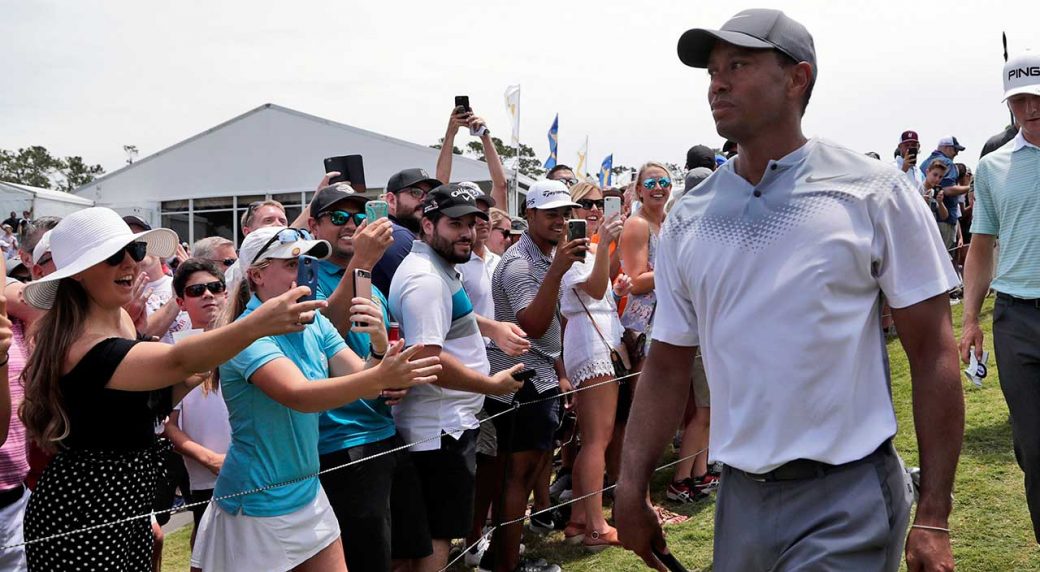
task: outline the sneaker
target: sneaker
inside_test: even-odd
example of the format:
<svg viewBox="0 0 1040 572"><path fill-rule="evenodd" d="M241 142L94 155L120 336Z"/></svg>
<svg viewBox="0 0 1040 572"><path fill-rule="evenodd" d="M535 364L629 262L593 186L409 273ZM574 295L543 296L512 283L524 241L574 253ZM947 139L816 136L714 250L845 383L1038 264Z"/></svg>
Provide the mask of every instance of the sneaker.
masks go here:
<svg viewBox="0 0 1040 572"><path fill-rule="evenodd" d="M721 474L723 466L721 462L716 462L708 465L708 473L716 477L721 477Z"/></svg>
<svg viewBox="0 0 1040 572"><path fill-rule="evenodd" d="M557 475L549 490L551 498L560 500L563 493L572 489L572 476L570 471L561 469L561 470Z"/></svg>
<svg viewBox="0 0 1040 572"><path fill-rule="evenodd" d="M666 492L666 499L684 504L695 502L707 496L707 493L697 489L696 484L689 478L682 481L674 481L668 485Z"/></svg>
<svg viewBox="0 0 1040 572"><path fill-rule="evenodd" d="M562 572L562 568L558 565L549 563L543 559L522 559L514 572Z"/></svg>
<svg viewBox="0 0 1040 572"><path fill-rule="evenodd" d="M486 537L482 537L474 547L467 551L464 557L465 566L472 568L478 567L485 552L490 545L490 540Z"/></svg>
<svg viewBox="0 0 1040 572"><path fill-rule="evenodd" d="M555 531L555 524L550 513L535 515L530 517L528 526L527 527L529 531L538 535L545 535Z"/></svg>
<svg viewBox="0 0 1040 572"><path fill-rule="evenodd" d="M706 474L699 477L694 477L692 481L697 491L707 494L716 491L719 485L719 478L706 472Z"/></svg>

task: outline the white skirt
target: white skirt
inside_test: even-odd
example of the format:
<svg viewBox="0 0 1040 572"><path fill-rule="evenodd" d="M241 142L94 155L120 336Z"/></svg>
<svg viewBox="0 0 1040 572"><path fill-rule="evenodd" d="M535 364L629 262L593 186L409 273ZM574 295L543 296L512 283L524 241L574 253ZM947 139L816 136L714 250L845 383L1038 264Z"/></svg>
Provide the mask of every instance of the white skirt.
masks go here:
<svg viewBox="0 0 1040 572"><path fill-rule="evenodd" d="M594 311L592 315L603 337L601 338L585 313L567 316L567 325L564 332L563 353L565 368L573 385L578 388L582 382L596 377L605 376L614 377L614 370L607 344L616 349L620 349L622 328L616 312L607 313Z"/></svg>
<svg viewBox="0 0 1040 572"><path fill-rule="evenodd" d="M315 499L291 514L273 517L256 517L243 514L234 515L225 511L216 503L211 503L200 522L190 565L206 572L241 571L288 571L300 565L340 537L340 527L323 489L319 486Z"/></svg>

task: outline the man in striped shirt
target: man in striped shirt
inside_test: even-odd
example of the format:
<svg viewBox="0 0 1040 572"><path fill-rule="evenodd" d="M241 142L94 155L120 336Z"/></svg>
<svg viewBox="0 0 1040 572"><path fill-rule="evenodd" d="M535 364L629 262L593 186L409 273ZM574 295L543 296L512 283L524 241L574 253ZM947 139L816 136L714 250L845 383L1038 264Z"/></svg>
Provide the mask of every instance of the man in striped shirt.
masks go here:
<svg viewBox="0 0 1040 572"><path fill-rule="evenodd" d="M555 367L562 353L562 331L558 307L562 277L574 262L580 259L587 249L587 238L567 242L564 230L572 208L578 207L572 201L564 182L545 180L532 185L527 196L527 220L529 228L503 256L493 276L492 285L496 320L517 324L529 337L532 349L518 358L510 357L495 343L490 344L487 352L492 372L504 370L519 362L537 373L516 394L489 395L485 402L485 410L493 416L509 409L514 400L522 405L510 413L494 418L500 459L509 470L502 482L505 490L495 504L501 504L495 512L502 523L523 517L536 479L550 461L554 434L559 421L558 398L562 386ZM520 562L518 556L523 526L517 524L496 529L489 554L494 554L494 571L499 572L524 570L559 571L559 566L532 561Z"/></svg>
<svg viewBox="0 0 1040 572"><path fill-rule="evenodd" d="M980 160L974 185L976 199L971 230L973 237L964 269L965 295L963 330L960 346L963 361L967 364L972 349L981 362L983 347L983 334L979 324L979 315L984 298L991 286L997 293L993 324L994 344L1001 386L1009 408L1016 457L1025 474L1026 495L1036 539L1040 542L1040 423L1040 394L1036 389L1040 379L1040 225L1040 114L1040 54L1028 52L1008 60L1004 68L1005 99L1020 128L1016 137ZM1000 247L993 279L994 248L999 237Z"/></svg>

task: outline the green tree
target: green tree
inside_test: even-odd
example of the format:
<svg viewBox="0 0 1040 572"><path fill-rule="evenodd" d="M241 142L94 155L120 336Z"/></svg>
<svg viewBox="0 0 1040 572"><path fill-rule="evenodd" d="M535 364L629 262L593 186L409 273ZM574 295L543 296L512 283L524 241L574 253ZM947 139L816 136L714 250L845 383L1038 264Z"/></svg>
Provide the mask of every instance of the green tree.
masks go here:
<svg viewBox="0 0 1040 572"><path fill-rule="evenodd" d="M532 148L521 143L520 147L519 170L523 174L536 179L546 173ZM453 146L453 154L469 156L478 160L487 162L483 150L483 144L479 141L470 141L463 150ZM501 139L492 136L492 141L500 157L505 164L509 164L516 156L516 149L503 143ZM429 147L439 149L443 146L443 137L437 143Z"/></svg>
<svg viewBox="0 0 1040 572"><path fill-rule="evenodd" d="M441 149L443 146L444 138L439 138L438 143L428 146L435 149ZM457 155L463 155L463 151L456 146L453 145L452 152Z"/></svg>
<svg viewBox="0 0 1040 572"><path fill-rule="evenodd" d="M93 180L104 173L104 169L99 165L89 165L79 156L72 156L64 158L53 157L44 146L30 146L16 151L0 150L0 180L30 186L60 190L68 192Z"/></svg>

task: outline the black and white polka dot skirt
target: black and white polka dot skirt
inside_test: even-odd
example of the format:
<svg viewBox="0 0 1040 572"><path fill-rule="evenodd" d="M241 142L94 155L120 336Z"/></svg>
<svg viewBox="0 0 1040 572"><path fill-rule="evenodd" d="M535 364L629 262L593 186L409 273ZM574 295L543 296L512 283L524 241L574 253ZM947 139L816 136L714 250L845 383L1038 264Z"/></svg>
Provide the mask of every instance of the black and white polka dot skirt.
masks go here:
<svg viewBox="0 0 1040 572"><path fill-rule="evenodd" d="M78 450L60 452L47 467L29 500L24 523L24 539L30 541L136 516L142 516L130 521L67 535L28 545L26 551L29 571L150 571L153 541L150 514L158 480L165 471L159 446L147 449L130 451Z"/></svg>

